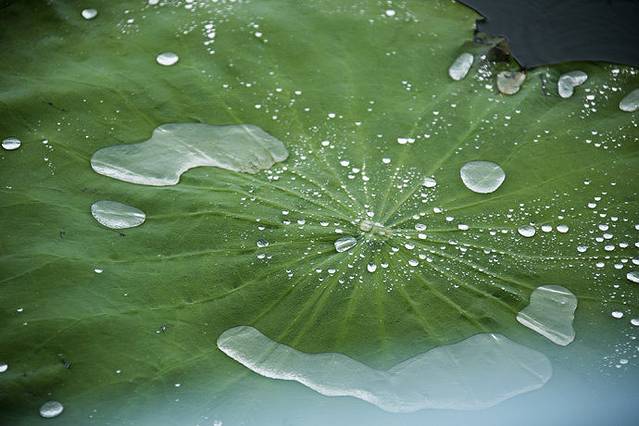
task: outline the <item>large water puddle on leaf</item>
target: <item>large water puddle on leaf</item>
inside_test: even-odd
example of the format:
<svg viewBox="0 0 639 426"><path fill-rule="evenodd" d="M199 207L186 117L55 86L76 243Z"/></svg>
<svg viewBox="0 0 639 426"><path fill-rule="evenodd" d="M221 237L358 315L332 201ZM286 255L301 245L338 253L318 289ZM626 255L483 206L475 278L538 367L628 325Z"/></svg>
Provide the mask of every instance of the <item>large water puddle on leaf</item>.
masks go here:
<svg viewBox="0 0 639 426"><path fill-rule="evenodd" d="M458 343L439 347L418 355L398 364L386 371L377 370L340 353L328 353L308 354L271 340L253 327L239 326L225 331L218 339L217 343L220 350L252 371L269 378L296 381L326 396L350 396L364 400L390 412L411 412L427 408L466 410L482 409L518 395L540 388L549 380L552 374L551 364L545 355L516 343L501 335L489 333L478 334Z"/></svg>
<svg viewBox="0 0 639 426"><path fill-rule="evenodd" d="M151 138L144 142L136 144L116 145L98 150L91 159L91 166L97 173L123 181L145 185L162 186L178 184L181 174L192 168L202 166L210 166L238 172L254 173L272 167L275 163L283 161L288 157L288 152L283 143L258 127L251 125L235 125L219 126L196 123L175 123L161 125L154 130Z"/></svg>
<svg viewBox="0 0 639 426"><path fill-rule="evenodd" d="M559 345L565 346L571 343L575 337L575 332L573 328L574 313L577 307L577 299L575 295L567 289L563 287L555 285L546 285L539 287L532 292L529 305L520 311L517 316L517 320L523 325L540 334Z"/></svg>

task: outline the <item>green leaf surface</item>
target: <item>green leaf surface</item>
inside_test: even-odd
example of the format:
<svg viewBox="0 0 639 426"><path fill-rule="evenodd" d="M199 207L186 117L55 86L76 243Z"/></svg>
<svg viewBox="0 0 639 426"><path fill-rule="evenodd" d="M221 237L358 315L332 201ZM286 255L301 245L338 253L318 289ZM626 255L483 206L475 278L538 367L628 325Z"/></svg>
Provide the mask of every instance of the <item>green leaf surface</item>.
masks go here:
<svg viewBox="0 0 639 426"><path fill-rule="evenodd" d="M92 2L99 14L92 21L81 18L84 2L5 2L0 12L4 59L0 64L0 138L18 137L23 145L16 151L0 151L1 208L0 271L0 359L10 367L0 375L0 424L192 425L281 424L417 424L501 419L522 424L533 418L551 421L582 407L583 419L595 420L592 402L612 394L608 408L638 398L627 392L639 379L636 341L639 288L625 277L637 268L639 131L636 114L619 111L618 102L639 84L637 69L585 62L531 70L518 94L506 97L497 91L493 76L506 65L479 58L488 48L471 44L476 13L452 1L437 1L164 1L154 7L141 0ZM299 384L267 379L250 372L215 348L218 335L236 325L250 325L271 338L306 353L340 352L373 368L386 369L414 355L485 332L497 332L543 353L553 362L554 378L545 388L476 414L431 411L392 415L357 399L323 397ZM255 175L205 166L190 170L173 186L142 186L95 174L89 160L102 147L147 141L156 127L168 123L205 123L211 125L256 125L285 144L289 159ZM516 321L535 287L560 284L577 296L574 343L560 348ZM146 213L146 223L136 228L113 231L95 222L90 206L100 199L132 205ZM460 180L460 167L474 160L497 162L507 174L504 184L492 194L471 193ZM568 100L555 93L559 74L578 69L590 77ZM465 50L476 54L475 64L464 81L452 81L447 67ZM53 420L39 419L38 408L52 398L65 404L65 413ZM346 253L335 252L334 241L343 236L354 236L359 243ZM177 65L158 66L155 56L168 50L180 55ZM517 228L532 223L537 231L531 239L518 235ZM384 225L384 232L360 230L365 219ZM424 177L436 178L436 188L422 187ZM417 223L426 224L425 239L418 238ZM566 234L555 230L561 223L570 227ZM553 225L553 232L542 232L542 224Z"/></svg>

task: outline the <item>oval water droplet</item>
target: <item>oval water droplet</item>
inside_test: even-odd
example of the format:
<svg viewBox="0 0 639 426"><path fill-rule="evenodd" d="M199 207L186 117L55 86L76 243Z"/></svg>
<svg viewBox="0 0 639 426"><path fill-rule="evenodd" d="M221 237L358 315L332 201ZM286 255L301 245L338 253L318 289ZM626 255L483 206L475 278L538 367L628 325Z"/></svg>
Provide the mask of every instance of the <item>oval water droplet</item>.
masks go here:
<svg viewBox="0 0 639 426"><path fill-rule="evenodd" d="M465 52L459 55L451 65L448 71L449 75L452 79L457 81L461 80L465 78L473 63L474 59L473 55Z"/></svg>
<svg viewBox="0 0 639 426"><path fill-rule="evenodd" d="M257 247L260 248L268 247L269 246L269 242L267 240L263 239L259 239L256 243Z"/></svg>
<svg viewBox="0 0 639 426"><path fill-rule="evenodd" d="M340 253L345 252L349 250L354 247L357 243L357 241L354 237L350 236L340 238L334 242L334 244L336 251Z"/></svg>
<svg viewBox="0 0 639 426"><path fill-rule="evenodd" d="M53 418L59 416L63 412L64 408L60 402L56 401L48 401L43 404L40 408L39 413L41 417L46 418Z"/></svg>
<svg viewBox="0 0 639 426"><path fill-rule="evenodd" d="M0 362L0 373L3 373L7 371L8 369L8 364L4 362Z"/></svg>
<svg viewBox="0 0 639 426"><path fill-rule="evenodd" d="M81 14L84 19L87 20L91 20L95 18L97 16L98 12L96 9L89 8L87 9L82 10Z"/></svg>
<svg viewBox="0 0 639 426"><path fill-rule="evenodd" d="M621 100L619 104L619 108L623 111L628 112L636 112L639 108L639 88L634 90L628 94Z"/></svg>
<svg viewBox="0 0 639 426"><path fill-rule="evenodd" d="M617 311L613 311L611 314L612 317L616 319L620 319L623 318L624 315L623 312Z"/></svg>
<svg viewBox="0 0 639 426"><path fill-rule="evenodd" d="M5 139L2 141L2 148L6 150L10 151L18 149L21 145L21 140L18 139L14 137L10 137Z"/></svg>
<svg viewBox="0 0 639 426"><path fill-rule="evenodd" d="M498 164L487 161L471 161L463 165L459 173L465 186L472 191L478 193L491 193L497 190L504 181L506 176L504 171Z"/></svg>
<svg viewBox="0 0 639 426"><path fill-rule="evenodd" d="M579 245L581 246L577 246L577 251L580 253L585 253L588 249L588 247L584 245Z"/></svg>
<svg viewBox="0 0 639 426"><path fill-rule="evenodd" d="M112 229L126 229L138 226L145 222L146 216L144 212L134 207L121 203L113 201L102 200L94 203L91 207L91 212L94 218L102 225Z"/></svg>
<svg viewBox="0 0 639 426"><path fill-rule="evenodd" d="M572 96L574 92L574 88L583 84L588 78L587 74L582 71L573 71L561 75L558 81L558 94L563 98L568 98Z"/></svg>
<svg viewBox="0 0 639 426"><path fill-rule="evenodd" d="M638 283L639 285L639 271L631 271L626 274L626 278L630 281L634 283Z"/></svg>
<svg viewBox="0 0 639 426"><path fill-rule="evenodd" d="M503 71L498 73L496 81L498 89L501 93L508 95L514 95L519 91L521 86L525 80L526 74L522 72L512 71Z"/></svg>
<svg viewBox="0 0 639 426"><path fill-rule="evenodd" d="M429 188L434 188L437 184L436 180L430 177L425 177L422 183L422 184L424 187Z"/></svg>
<svg viewBox="0 0 639 426"><path fill-rule="evenodd" d="M376 271L377 269L377 265L374 263L369 263L368 262L367 267L368 272L372 273Z"/></svg>
<svg viewBox="0 0 639 426"><path fill-rule="evenodd" d="M533 226L529 225L525 225L518 228L518 233L524 237L525 237L529 238L534 236L536 232L535 228Z"/></svg>
<svg viewBox="0 0 639 426"><path fill-rule="evenodd" d="M559 226L558 224L556 228L558 232L564 234L568 232L569 231L569 227L568 226L564 224L560 224Z"/></svg>
<svg viewBox="0 0 639 426"><path fill-rule="evenodd" d="M158 54L156 58L157 63L164 66L171 66L175 64L179 61L179 57L176 53L172 52L164 52L159 54Z"/></svg>

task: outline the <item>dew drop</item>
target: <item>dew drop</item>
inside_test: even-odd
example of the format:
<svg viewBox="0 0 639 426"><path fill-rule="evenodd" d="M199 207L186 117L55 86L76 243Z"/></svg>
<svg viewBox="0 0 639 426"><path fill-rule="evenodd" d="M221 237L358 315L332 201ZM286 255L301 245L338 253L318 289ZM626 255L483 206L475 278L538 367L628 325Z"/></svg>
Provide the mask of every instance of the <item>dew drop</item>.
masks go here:
<svg viewBox="0 0 639 426"><path fill-rule="evenodd" d="M172 52L164 52L157 55L156 60L158 64L165 66L171 66L175 64L179 61L179 57L176 53Z"/></svg>
<svg viewBox="0 0 639 426"><path fill-rule="evenodd" d="M636 112L639 108L639 88L634 90L627 95L621 100L619 104L619 108L623 111L628 112Z"/></svg>
<svg viewBox="0 0 639 426"><path fill-rule="evenodd" d="M546 233L552 232L552 226L546 224L541 226L541 230Z"/></svg>
<svg viewBox="0 0 639 426"><path fill-rule="evenodd" d="M41 417L46 418L53 418L59 416L63 412L64 408L60 402L56 401L48 401L43 404L40 408L39 413Z"/></svg>
<svg viewBox="0 0 639 426"><path fill-rule="evenodd" d="M573 71L561 75L558 81L558 94L563 98L570 98L574 92L574 88L583 84L588 78L587 74L582 71Z"/></svg>
<svg viewBox="0 0 639 426"><path fill-rule="evenodd" d="M437 184L436 180L430 177L425 177L422 183L422 184L424 187L429 188L434 188Z"/></svg>
<svg viewBox="0 0 639 426"><path fill-rule="evenodd" d="M637 283L639 284L639 272L637 271L631 271L626 274L626 277L630 282Z"/></svg>
<svg viewBox="0 0 639 426"><path fill-rule="evenodd" d="M350 236L340 238L334 242L334 244L336 251L340 253L345 252L349 250L354 247L357 243L357 241L354 237Z"/></svg>
<svg viewBox="0 0 639 426"><path fill-rule="evenodd" d="M529 225L525 225L518 228L518 233L524 237L525 237L529 238L534 236L536 232L535 228L533 226Z"/></svg>
<svg viewBox="0 0 639 426"><path fill-rule="evenodd" d="M82 10L81 14L84 19L87 20L91 20L95 18L97 16L98 12L97 10L92 8L90 8Z"/></svg>
<svg viewBox="0 0 639 426"><path fill-rule="evenodd" d="M0 362L0 373L3 373L7 371L8 369L8 364L4 362Z"/></svg>
<svg viewBox="0 0 639 426"><path fill-rule="evenodd" d="M487 161L472 161L463 165L460 171L461 178L465 186L473 192L485 194L494 192L499 188L504 181L506 176L504 171L498 164Z"/></svg>
<svg viewBox="0 0 639 426"><path fill-rule="evenodd" d="M569 231L569 227L567 225L561 224L556 227L556 228L558 232L564 234L568 232Z"/></svg>
<svg viewBox="0 0 639 426"><path fill-rule="evenodd" d="M499 91L504 94L509 95L513 95L518 92L526 77L526 74L522 72L510 71L501 71L497 76L497 86Z"/></svg>
<svg viewBox="0 0 639 426"><path fill-rule="evenodd" d="M269 242L267 240L263 239L258 239L260 240L257 240L256 244L258 248L262 248L267 247L269 246Z"/></svg>
<svg viewBox="0 0 639 426"><path fill-rule="evenodd" d="M588 249L588 247L584 245L581 245L577 247L577 251L580 253L585 253Z"/></svg>
<svg viewBox="0 0 639 426"><path fill-rule="evenodd" d="M619 319L623 318L624 314L622 312L618 311L613 311L611 314L612 317L616 319Z"/></svg>
<svg viewBox="0 0 639 426"><path fill-rule="evenodd" d="M144 212L134 207L121 203L113 201L102 200L94 203L91 207L91 212L94 218L102 225L112 229L125 229L139 226L145 222L146 216Z"/></svg>
<svg viewBox="0 0 639 426"><path fill-rule="evenodd" d="M419 265L419 261L415 259L410 259L408 262L409 265L413 267L415 267Z"/></svg>
<svg viewBox="0 0 639 426"><path fill-rule="evenodd" d="M457 228L462 231L467 231L469 228L470 227L466 224L459 224L458 223Z"/></svg>
<svg viewBox="0 0 639 426"><path fill-rule="evenodd" d="M630 324L631 322L631 325L635 326L639 326L639 318L635 318L631 319Z"/></svg>
<svg viewBox="0 0 639 426"><path fill-rule="evenodd" d="M455 60L450 67L448 71L449 75L452 79L457 81L461 80L465 78L473 63L474 59L473 55L465 52L459 55Z"/></svg>
<svg viewBox="0 0 639 426"><path fill-rule="evenodd" d="M368 262L367 267L368 272L372 273L376 271L377 269L377 265L374 263L369 263Z"/></svg>
<svg viewBox="0 0 639 426"><path fill-rule="evenodd" d="M8 151L16 150L17 149L21 146L21 140L18 139L13 137L5 138L2 142L2 148Z"/></svg>

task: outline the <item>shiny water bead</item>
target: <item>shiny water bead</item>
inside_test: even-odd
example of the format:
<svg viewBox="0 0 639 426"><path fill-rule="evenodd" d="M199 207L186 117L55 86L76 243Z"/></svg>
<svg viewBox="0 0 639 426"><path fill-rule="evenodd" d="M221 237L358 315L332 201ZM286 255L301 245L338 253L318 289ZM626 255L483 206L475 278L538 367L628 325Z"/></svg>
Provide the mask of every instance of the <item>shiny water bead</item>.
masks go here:
<svg viewBox="0 0 639 426"><path fill-rule="evenodd" d="M59 416L63 412L64 408L60 402L56 401L48 401L43 404L40 408L39 413L41 417L46 418L53 418Z"/></svg>
<svg viewBox="0 0 639 426"><path fill-rule="evenodd" d="M2 142L2 148L8 151L10 151L17 150L21 145L21 140L18 139L13 137L5 138Z"/></svg>
<svg viewBox="0 0 639 426"><path fill-rule="evenodd" d="M334 242L334 244L336 251L340 253L345 252L349 250L354 247L357 243L357 241L354 237L350 236L346 236L341 238L340 238Z"/></svg>
<svg viewBox="0 0 639 426"><path fill-rule="evenodd" d="M455 60L451 65L448 71L450 77L454 80L458 81L464 79L468 73L472 65L474 60L474 56L469 53L461 53Z"/></svg>
<svg viewBox="0 0 639 426"><path fill-rule="evenodd" d="M556 228L558 232L564 234L568 232L569 231L569 227L567 225L561 224L559 226L558 224Z"/></svg>
<svg viewBox="0 0 639 426"><path fill-rule="evenodd" d="M257 240L256 244L258 248L262 248L267 247L269 246L269 242L267 240L263 239L258 239L260 240Z"/></svg>
<svg viewBox="0 0 639 426"><path fill-rule="evenodd" d="M611 314L612 317L616 319L619 319L623 318L624 314L622 312L618 311L613 311Z"/></svg>
<svg viewBox="0 0 639 426"><path fill-rule="evenodd" d="M427 177L423 179L422 185L427 188L434 188L437 184L436 180L430 177Z"/></svg>
<svg viewBox="0 0 639 426"><path fill-rule="evenodd" d="M639 108L639 88L634 90L628 94L621 100L619 104L619 108L623 111L628 112L636 112Z"/></svg>
<svg viewBox="0 0 639 426"><path fill-rule="evenodd" d="M97 10L92 8L90 8L82 10L81 14L84 19L87 20L91 20L95 18L97 16L98 12Z"/></svg>
<svg viewBox="0 0 639 426"><path fill-rule="evenodd" d="M175 64L179 61L179 57L176 53L172 52L164 52L157 55L156 60L157 63L164 66L171 66Z"/></svg>
<svg viewBox="0 0 639 426"><path fill-rule="evenodd" d="M531 237L535 236L536 231L534 227L530 225L526 225L519 227L517 231L521 235L528 238Z"/></svg>
<svg viewBox="0 0 639 426"><path fill-rule="evenodd" d="M0 373L3 373L7 371L8 369L8 364L4 362L0 362Z"/></svg>
<svg viewBox="0 0 639 426"><path fill-rule="evenodd" d="M526 76L525 72L509 71L503 71L498 73L496 81L497 81L497 87L500 92L507 95L514 95L519 91L521 86L525 80Z"/></svg>
<svg viewBox="0 0 639 426"><path fill-rule="evenodd" d="M472 161L463 165L460 171L460 176L465 186L473 192L485 194L494 192L499 188L504 181L506 177L504 170L498 164L487 161Z"/></svg>
<svg viewBox="0 0 639 426"><path fill-rule="evenodd" d="M558 94L563 98L568 98L572 96L574 92L574 88L583 84L588 78L587 74L582 71L573 71L561 75L558 81Z"/></svg>
<svg viewBox="0 0 639 426"><path fill-rule="evenodd" d="M626 274L626 278L631 282L635 283L639 283L639 271L631 271Z"/></svg>
<svg viewBox="0 0 639 426"><path fill-rule="evenodd" d="M91 212L94 218L102 225L112 229L126 229L139 226L145 222L146 216L144 212L134 207L118 202L105 200L101 200L94 203L91 207Z"/></svg>

